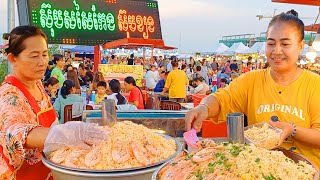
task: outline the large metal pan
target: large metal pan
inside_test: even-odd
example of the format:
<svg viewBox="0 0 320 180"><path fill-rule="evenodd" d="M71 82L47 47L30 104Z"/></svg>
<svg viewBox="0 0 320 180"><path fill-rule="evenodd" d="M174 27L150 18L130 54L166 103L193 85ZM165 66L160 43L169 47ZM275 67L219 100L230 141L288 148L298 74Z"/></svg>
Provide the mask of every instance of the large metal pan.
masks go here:
<svg viewBox="0 0 320 180"><path fill-rule="evenodd" d="M318 180L319 176L319 168L312 162L307 159L301 155L291 151L287 150L283 148L278 148L277 151L281 151L285 154L284 155L291 159L295 162L298 163L298 161L304 161L313 166L316 170L317 171L315 175L313 180ZM170 161L164 164L157 169L152 176L152 180L157 180L158 173L159 173L162 168L163 168L168 164L172 162L172 160L170 160Z"/></svg>
<svg viewBox="0 0 320 180"><path fill-rule="evenodd" d="M42 159L43 164L47 167L52 170L52 173L55 180L78 180L97 179L95 180L103 179L107 180L111 179L122 180L120 179L127 180L134 180L138 179L145 180L143 179L149 180L151 179L153 172L163 164L169 161L182 151L182 145L178 140L166 135L161 135L168 139L172 139L175 141L177 149L175 153L170 157L164 160L158 162L154 164L142 167L127 169L103 170L78 169L69 167L54 163L50 160L43 154Z"/></svg>

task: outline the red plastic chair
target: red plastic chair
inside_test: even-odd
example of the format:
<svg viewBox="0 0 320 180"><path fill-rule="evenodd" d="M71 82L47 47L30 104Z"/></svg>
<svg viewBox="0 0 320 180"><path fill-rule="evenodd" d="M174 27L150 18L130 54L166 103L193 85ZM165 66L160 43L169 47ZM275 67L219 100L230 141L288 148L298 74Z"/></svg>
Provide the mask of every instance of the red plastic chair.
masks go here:
<svg viewBox="0 0 320 180"><path fill-rule="evenodd" d="M160 109L163 110L181 110L181 106L180 103L171 101L160 101Z"/></svg>

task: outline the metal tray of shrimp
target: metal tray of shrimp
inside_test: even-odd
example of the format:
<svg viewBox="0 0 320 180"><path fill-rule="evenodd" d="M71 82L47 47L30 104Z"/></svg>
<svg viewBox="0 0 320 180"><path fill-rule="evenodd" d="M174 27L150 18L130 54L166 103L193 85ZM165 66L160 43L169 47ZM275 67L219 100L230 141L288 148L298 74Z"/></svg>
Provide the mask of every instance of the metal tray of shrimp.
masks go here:
<svg viewBox="0 0 320 180"><path fill-rule="evenodd" d="M303 156L292 151L284 149L285 148L278 148L273 150L277 151L281 151L285 154L284 155L291 159L295 162L298 163L299 161L303 161L306 162L311 165L316 169L316 174L315 172L314 179L312 180L318 180L319 178L319 173L320 173L319 169L316 164L311 161L307 159ZM167 165L171 163L173 160L172 158L171 160L167 162L162 165L154 172L152 176L152 180L158 180L158 175L161 170Z"/></svg>
<svg viewBox="0 0 320 180"><path fill-rule="evenodd" d="M162 134L158 134L160 135L167 139L172 139L175 141L176 145L176 151L173 155L166 159L164 159L155 163L144 166L130 168L120 169L115 169L101 170L87 169L83 169L70 167L55 163L48 158L47 158L43 152L42 156L42 160L44 164L49 164L56 167L57 168L78 172L82 172L99 173L111 173L131 171L140 170L149 168L154 167L160 165L169 161L179 154L182 150L182 145L179 141L179 140L170 136Z"/></svg>

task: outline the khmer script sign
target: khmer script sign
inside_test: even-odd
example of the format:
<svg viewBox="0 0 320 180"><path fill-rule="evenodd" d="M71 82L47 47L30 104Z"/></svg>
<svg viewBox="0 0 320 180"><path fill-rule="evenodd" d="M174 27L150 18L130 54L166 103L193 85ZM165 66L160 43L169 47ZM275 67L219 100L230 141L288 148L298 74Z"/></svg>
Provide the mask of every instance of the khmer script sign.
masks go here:
<svg viewBox="0 0 320 180"><path fill-rule="evenodd" d="M56 44L73 44L94 45L101 44L108 41L125 38L162 39L158 7L157 1L143 0L19 0L18 5L19 19L21 25L34 25L42 28L48 37L49 43Z"/></svg>

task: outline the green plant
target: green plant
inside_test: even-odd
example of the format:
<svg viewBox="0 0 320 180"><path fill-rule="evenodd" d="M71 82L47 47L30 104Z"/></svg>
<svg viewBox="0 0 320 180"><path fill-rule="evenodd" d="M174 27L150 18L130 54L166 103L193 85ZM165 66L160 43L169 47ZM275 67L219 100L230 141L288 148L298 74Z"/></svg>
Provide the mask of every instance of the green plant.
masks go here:
<svg viewBox="0 0 320 180"><path fill-rule="evenodd" d="M48 51L49 59L50 60L52 60L52 55L57 54L61 54L61 50L59 46L60 45L52 44L54 45L49 45Z"/></svg>
<svg viewBox="0 0 320 180"><path fill-rule="evenodd" d="M5 60L1 62L0 60L0 84L2 84L2 81L3 83L5 77L8 73L8 65L6 60Z"/></svg>
<svg viewBox="0 0 320 180"><path fill-rule="evenodd" d="M10 35L9 33L3 33L2 38L4 40L8 40L8 39Z"/></svg>

